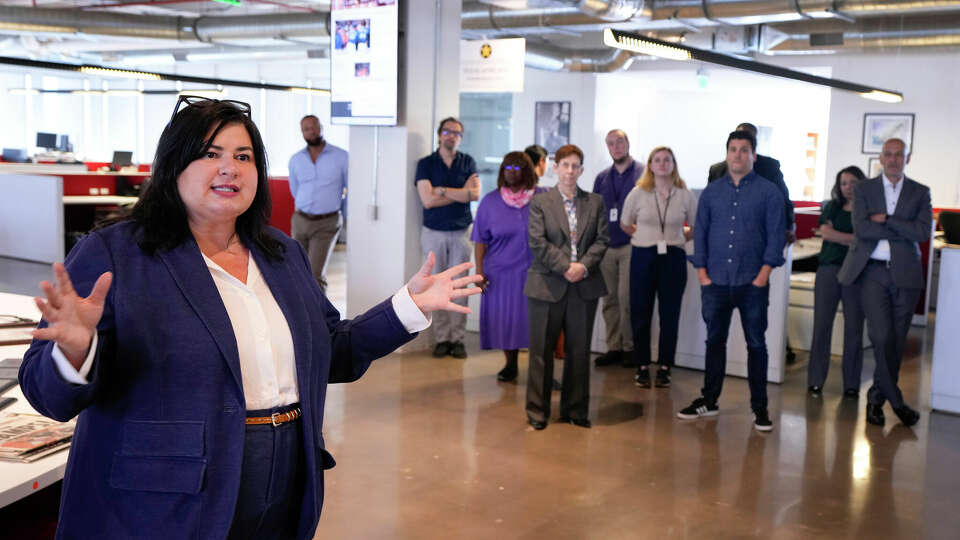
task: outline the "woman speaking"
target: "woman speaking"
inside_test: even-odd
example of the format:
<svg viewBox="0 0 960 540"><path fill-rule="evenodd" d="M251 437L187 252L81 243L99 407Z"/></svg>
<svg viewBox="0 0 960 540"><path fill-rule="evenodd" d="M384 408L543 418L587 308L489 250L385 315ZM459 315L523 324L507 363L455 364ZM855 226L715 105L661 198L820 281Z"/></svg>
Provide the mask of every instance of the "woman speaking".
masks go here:
<svg viewBox="0 0 960 540"><path fill-rule="evenodd" d="M438 309L468 311L450 301L480 291L462 288L482 277L452 278L470 268L468 263L431 276L433 256L398 294L352 320L343 320L318 287L300 245L267 224L270 208L265 150L247 104L182 96L159 140L151 180L129 218L90 234L76 245L64 265L54 265L56 284L40 283L47 300L35 300L44 317L19 371L23 393L38 412L61 421L79 415L65 474L57 538L208 538L307 539L313 537L323 501L323 472L336 464L323 445L322 422L327 383L357 380L374 359L386 355L429 324L424 314Z"/></svg>

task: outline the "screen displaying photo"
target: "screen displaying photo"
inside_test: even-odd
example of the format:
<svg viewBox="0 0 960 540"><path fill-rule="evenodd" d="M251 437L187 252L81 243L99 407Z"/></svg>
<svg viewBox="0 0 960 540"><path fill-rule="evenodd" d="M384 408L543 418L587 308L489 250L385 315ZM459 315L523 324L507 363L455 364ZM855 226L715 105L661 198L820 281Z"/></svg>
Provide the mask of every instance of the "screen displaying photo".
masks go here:
<svg viewBox="0 0 960 540"><path fill-rule="evenodd" d="M332 2L331 21L331 120L336 124L371 125L397 125L398 8L396 0L336 0Z"/></svg>

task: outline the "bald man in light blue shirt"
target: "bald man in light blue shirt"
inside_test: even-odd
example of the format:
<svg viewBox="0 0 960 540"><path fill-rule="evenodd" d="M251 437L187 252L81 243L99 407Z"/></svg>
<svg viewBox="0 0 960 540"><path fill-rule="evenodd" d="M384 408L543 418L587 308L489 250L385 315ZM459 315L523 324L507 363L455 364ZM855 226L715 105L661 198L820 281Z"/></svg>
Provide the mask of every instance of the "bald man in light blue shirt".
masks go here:
<svg viewBox="0 0 960 540"><path fill-rule="evenodd" d="M342 209L345 205L348 180L348 152L329 143L322 137L322 126L315 115L307 115L301 121L301 132L308 146L292 156L289 162L289 183L296 209L291 219L291 234L304 248L308 255L314 276L322 289L326 292L325 270L342 226Z"/></svg>

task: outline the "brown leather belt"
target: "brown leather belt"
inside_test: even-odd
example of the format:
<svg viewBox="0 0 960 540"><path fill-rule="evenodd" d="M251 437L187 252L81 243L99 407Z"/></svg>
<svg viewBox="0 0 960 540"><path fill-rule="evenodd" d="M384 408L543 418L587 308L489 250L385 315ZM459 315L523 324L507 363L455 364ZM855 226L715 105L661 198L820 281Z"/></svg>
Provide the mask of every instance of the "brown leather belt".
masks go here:
<svg viewBox="0 0 960 540"><path fill-rule="evenodd" d="M328 213L322 214L310 214L302 211L298 209L296 213L308 220L314 221L317 220L324 219L336 216L339 214L339 210Z"/></svg>
<svg viewBox="0 0 960 540"><path fill-rule="evenodd" d="M298 419L302 416L301 409L298 407L283 413L274 413L270 416L262 417L247 417L244 424L251 425L271 424L275 427L285 423L293 421Z"/></svg>

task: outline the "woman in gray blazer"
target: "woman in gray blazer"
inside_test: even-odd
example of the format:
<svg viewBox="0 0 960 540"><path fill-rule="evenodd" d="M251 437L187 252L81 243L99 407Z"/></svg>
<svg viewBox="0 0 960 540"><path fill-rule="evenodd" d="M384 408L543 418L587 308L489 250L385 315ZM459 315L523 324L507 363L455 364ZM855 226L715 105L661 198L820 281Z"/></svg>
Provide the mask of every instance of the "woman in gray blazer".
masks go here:
<svg viewBox="0 0 960 540"><path fill-rule="evenodd" d="M546 428L550 415L550 396L553 378L553 352L561 329L565 336L565 356L559 420L588 428L592 425L588 417L589 389L589 346L598 299L608 293L598 267L609 241L604 204L601 196L581 190L576 183L583 171L583 153L576 145L564 145L555 152L555 171L558 177L557 187L535 195L530 204L529 227L529 243L533 258L523 292L528 298L530 329L529 368L526 409L530 425L539 430Z"/></svg>

